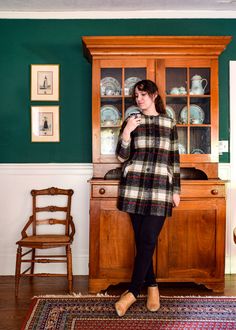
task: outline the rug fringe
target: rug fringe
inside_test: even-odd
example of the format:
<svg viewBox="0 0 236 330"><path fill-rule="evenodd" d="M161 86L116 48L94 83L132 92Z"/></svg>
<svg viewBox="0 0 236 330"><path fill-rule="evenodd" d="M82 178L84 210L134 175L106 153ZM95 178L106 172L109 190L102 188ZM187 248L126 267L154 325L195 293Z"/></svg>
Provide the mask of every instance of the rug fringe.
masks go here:
<svg viewBox="0 0 236 330"><path fill-rule="evenodd" d="M103 295L103 293L91 294L83 294L79 292L80 293L76 293L61 295L50 295L52 294L46 295L40 295L34 296L30 299L39 298L79 298L102 297L119 297L119 295L108 295L106 291Z"/></svg>

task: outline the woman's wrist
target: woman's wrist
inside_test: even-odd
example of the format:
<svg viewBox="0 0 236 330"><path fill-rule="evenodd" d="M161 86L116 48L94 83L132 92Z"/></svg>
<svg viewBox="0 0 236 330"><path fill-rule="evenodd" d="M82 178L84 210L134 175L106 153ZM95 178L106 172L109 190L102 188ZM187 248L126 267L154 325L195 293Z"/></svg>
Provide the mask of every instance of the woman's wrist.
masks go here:
<svg viewBox="0 0 236 330"><path fill-rule="evenodd" d="M131 137L130 138L130 133L125 131L122 133L122 140L125 142L129 142Z"/></svg>

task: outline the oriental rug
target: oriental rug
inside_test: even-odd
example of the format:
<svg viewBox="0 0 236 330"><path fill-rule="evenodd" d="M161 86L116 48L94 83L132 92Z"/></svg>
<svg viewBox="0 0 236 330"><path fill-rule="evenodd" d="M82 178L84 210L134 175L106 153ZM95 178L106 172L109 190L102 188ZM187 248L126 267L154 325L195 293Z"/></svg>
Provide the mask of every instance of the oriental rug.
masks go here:
<svg viewBox="0 0 236 330"><path fill-rule="evenodd" d="M114 304L118 297L105 295L95 296L51 296L33 298L31 306L28 314L21 329L28 330L91 330L102 329L119 330L123 329L128 330L134 329L137 330L178 329L195 330L200 329L215 330L236 329L236 297L219 297L214 296L210 297L182 296L161 296L161 308L156 312L149 312L145 307L146 300L145 296L139 297L137 301L133 304L124 317L118 317L114 308Z"/></svg>

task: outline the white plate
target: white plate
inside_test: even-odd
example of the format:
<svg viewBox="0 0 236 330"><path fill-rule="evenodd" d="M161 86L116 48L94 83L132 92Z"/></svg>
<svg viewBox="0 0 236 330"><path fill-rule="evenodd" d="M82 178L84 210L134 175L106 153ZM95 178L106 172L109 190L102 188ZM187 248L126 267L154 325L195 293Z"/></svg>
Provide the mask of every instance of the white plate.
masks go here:
<svg viewBox="0 0 236 330"><path fill-rule="evenodd" d="M175 120L176 116L175 117L175 112L171 106L167 105L166 106L166 112L169 117Z"/></svg>
<svg viewBox="0 0 236 330"><path fill-rule="evenodd" d="M118 80L112 77L106 77L102 79L100 83L101 95L103 96L107 95L108 96L118 95L121 95L121 86Z"/></svg>
<svg viewBox="0 0 236 330"><path fill-rule="evenodd" d="M183 144L179 143L178 147L179 149L179 154L186 154L186 150Z"/></svg>
<svg viewBox="0 0 236 330"><path fill-rule="evenodd" d="M110 125L115 125L119 124L119 122L121 118L119 110L114 106L112 105L105 105L100 108L101 115L101 125L104 126L106 126L108 122L109 124Z"/></svg>
<svg viewBox="0 0 236 330"><path fill-rule="evenodd" d="M140 107L139 109L137 106L133 105L129 107L128 107L125 112L125 119L127 119L130 115L134 113L134 114L137 113L141 113Z"/></svg>
<svg viewBox="0 0 236 330"><path fill-rule="evenodd" d="M205 154L203 150L199 149L193 149L191 152L191 154Z"/></svg>
<svg viewBox="0 0 236 330"><path fill-rule="evenodd" d="M205 116L204 112L201 107L197 106L199 105L191 104L190 107L190 123L198 124L202 124L204 121ZM186 105L181 111L180 114L179 122L185 124L187 123L188 119L188 109Z"/></svg>
<svg viewBox="0 0 236 330"><path fill-rule="evenodd" d="M143 79L141 79L137 77L129 77L131 78L127 78L124 83L125 91L125 95L132 95L133 91L133 88L136 83L142 80Z"/></svg>

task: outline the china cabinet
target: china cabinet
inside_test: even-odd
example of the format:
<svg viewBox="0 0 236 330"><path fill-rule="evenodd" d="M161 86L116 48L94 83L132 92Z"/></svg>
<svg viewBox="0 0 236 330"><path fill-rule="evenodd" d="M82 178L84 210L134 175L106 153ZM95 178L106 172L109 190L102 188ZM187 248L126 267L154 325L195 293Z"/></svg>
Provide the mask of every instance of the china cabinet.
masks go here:
<svg viewBox="0 0 236 330"><path fill-rule="evenodd" d="M181 37L147 36L113 37L83 37L84 54L92 64L92 119L93 163L94 175L91 181L90 218L90 250L89 273L89 291L96 292L118 282L129 281L135 252L132 228L128 216L116 209L116 202L119 180L111 178L106 174L121 166L115 155L115 149L121 124L130 113L137 110L132 101L132 87L140 79L150 79L156 81L165 104L167 113L175 120L178 128L181 167L197 169L205 173L207 180L181 180L181 204L173 213L172 217L167 220L158 241L154 259L155 270L159 281L189 281L203 284L215 291L222 291L224 286L225 212L225 197L224 182L218 179L218 138L219 132L218 115L218 57L230 41L231 37L206 37Z"/></svg>

